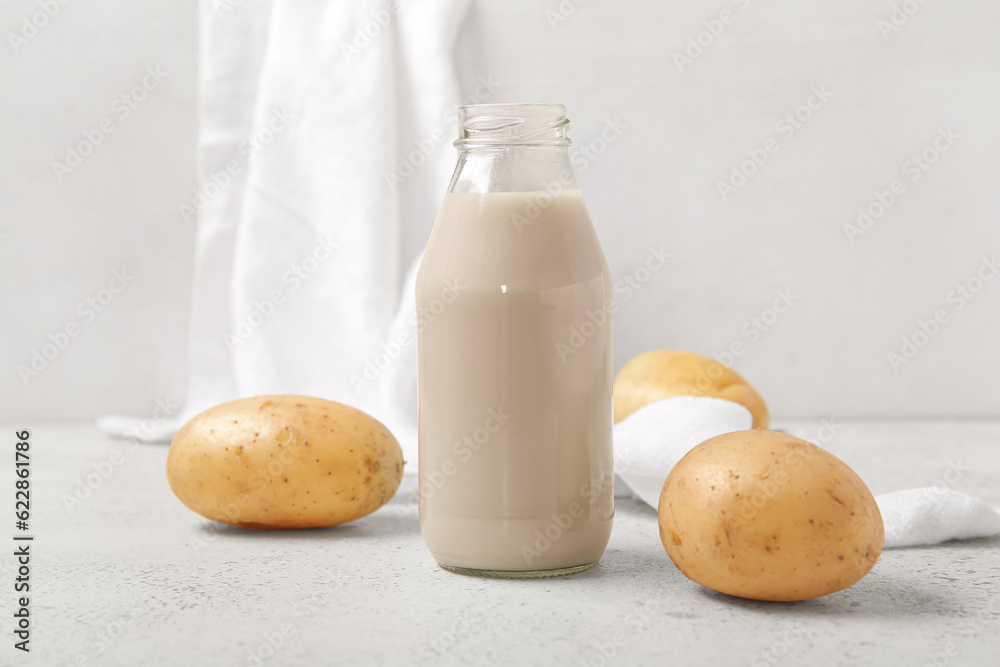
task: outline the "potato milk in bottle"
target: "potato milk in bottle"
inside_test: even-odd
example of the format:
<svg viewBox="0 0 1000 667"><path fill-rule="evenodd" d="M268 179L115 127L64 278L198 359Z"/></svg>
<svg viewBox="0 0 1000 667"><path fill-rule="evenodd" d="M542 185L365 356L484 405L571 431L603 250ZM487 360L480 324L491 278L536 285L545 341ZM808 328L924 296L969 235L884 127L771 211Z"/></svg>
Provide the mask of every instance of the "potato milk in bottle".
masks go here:
<svg viewBox="0 0 1000 667"><path fill-rule="evenodd" d="M500 578L532 578L575 573L595 566L607 546L613 522L611 283L607 263L570 165L566 108L557 104L487 104L459 108L458 163L429 240L415 286L418 311L420 524L425 543L440 566L453 572Z"/></svg>

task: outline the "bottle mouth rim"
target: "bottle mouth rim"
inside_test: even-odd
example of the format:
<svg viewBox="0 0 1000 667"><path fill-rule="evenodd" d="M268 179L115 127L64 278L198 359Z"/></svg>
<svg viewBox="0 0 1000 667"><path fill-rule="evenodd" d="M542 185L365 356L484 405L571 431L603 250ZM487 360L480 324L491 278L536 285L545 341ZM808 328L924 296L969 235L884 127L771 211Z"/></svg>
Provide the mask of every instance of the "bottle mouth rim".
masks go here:
<svg viewBox="0 0 1000 667"><path fill-rule="evenodd" d="M478 146L568 146L571 142L568 136L569 123L564 105L556 103L530 103L492 103L465 105L458 107L459 138L453 144L459 148Z"/></svg>
<svg viewBox="0 0 1000 667"><path fill-rule="evenodd" d="M533 107L548 107L561 112L565 113L566 109L565 105L558 103L536 102L519 102L515 103L483 103L460 105L458 108L459 110L489 108L490 107L504 108Z"/></svg>

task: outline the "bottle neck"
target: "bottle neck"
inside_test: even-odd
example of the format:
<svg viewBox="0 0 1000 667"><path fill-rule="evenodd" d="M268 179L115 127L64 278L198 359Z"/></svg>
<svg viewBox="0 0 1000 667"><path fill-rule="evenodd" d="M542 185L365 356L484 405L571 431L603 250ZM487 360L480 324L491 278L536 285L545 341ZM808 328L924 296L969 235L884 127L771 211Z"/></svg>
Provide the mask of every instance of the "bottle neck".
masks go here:
<svg viewBox="0 0 1000 667"><path fill-rule="evenodd" d="M578 189L569 156L569 124L564 106L559 104L487 104L459 107L459 137L455 144L459 151L458 162L448 192L460 193L529 192Z"/></svg>
<svg viewBox="0 0 1000 667"><path fill-rule="evenodd" d="M472 193L481 194L505 192L533 192L544 191L553 192L578 189L567 146L533 145L483 147L483 146L460 148L457 165L448 190L453 193Z"/></svg>

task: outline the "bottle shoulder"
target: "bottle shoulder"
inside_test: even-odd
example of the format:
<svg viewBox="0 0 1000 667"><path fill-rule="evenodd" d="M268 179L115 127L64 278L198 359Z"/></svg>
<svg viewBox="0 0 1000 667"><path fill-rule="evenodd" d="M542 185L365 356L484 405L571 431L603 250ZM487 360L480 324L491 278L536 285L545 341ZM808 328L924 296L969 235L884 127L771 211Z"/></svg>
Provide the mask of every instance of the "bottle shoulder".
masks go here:
<svg viewBox="0 0 1000 667"><path fill-rule="evenodd" d="M543 193L448 194L436 221L418 275L418 294L423 286L438 286L448 279L460 280L477 288L492 289L498 285L508 285L508 289L551 287L587 282L599 277L607 277L607 265L590 217L578 192L553 196Z"/></svg>

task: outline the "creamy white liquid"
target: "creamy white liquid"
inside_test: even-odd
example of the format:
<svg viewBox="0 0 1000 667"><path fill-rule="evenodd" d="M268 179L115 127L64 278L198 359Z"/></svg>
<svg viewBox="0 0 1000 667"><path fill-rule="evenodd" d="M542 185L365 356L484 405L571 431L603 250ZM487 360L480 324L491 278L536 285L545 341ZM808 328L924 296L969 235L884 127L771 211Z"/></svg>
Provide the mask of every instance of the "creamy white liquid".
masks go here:
<svg viewBox="0 0 1000 667"><path fill-rule="evenodd" d="M606 263L583 200L577 190L552 197L539 193L446 194L417 281L419 345L421 529L429 550L441 565L474 569L522 571L560 569L599 561L609 539L613 519L612 408L611 286Z"/></svg>

